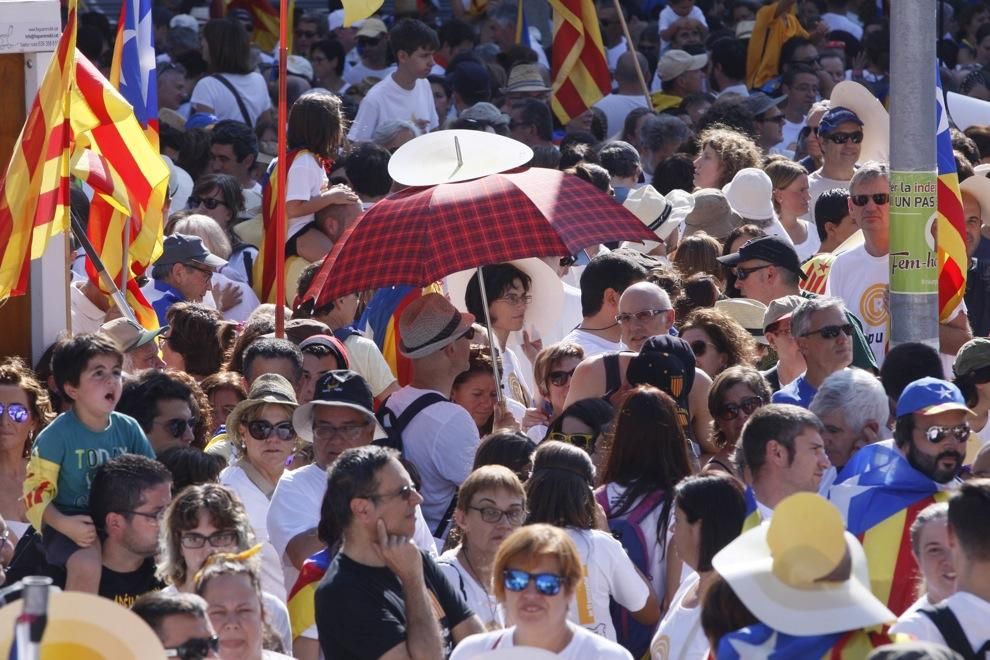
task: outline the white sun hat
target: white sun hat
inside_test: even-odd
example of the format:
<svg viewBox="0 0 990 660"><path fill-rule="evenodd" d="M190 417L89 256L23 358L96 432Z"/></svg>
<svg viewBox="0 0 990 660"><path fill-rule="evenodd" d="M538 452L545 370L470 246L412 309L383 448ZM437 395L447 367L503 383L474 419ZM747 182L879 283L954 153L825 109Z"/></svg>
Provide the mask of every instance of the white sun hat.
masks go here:
<svg viewBox="0 0 990 660"><path fill-rule="evenodd" d="M860 162L875 161L889 163L890 123L889 114L878 99L865 86L853 81L842 81L835 86L830 96L830 108L843 107L853 111L863 123L864 136L860 154Z"/></svg>
<svg viewBox="0 0 990 660"><path fill-rule="evenodd" d="M533 150L524 144L508 137L481 131L455 129L438 131L419 136L402 145L391 157L388 164L388 171L393 180L405 186L425 186L469 180L510 170L526 164L533 158Z"/></svg>

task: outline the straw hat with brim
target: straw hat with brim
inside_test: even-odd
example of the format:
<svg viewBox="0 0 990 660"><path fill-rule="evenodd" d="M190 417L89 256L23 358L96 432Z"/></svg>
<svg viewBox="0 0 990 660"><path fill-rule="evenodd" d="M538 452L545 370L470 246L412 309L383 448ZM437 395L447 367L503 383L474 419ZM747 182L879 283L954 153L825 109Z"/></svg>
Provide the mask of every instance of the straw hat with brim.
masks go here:
<svg viewBox="0 0 990 660"><path fill-rule="evenodd" d="M974 175L961 182L960 187L961 192L971 195L976 199L980 206L981 217L986 219L990 223L990 179L983 175Z"/></svg>
<svg viewBox="0 0 990 660"><path fill-rule="evenodd" d="M897 617L871 593L866 555L858 540L845 530L841 516L834 506L816 494L798 493L783 500L778 504L770 521L744 533L720 551L713 559L713 566L755 617L776 631L795 636L823 635L856 630L895 621Z"/></svg>
<svg viewBox="0 0 990 660"><path fill-rule="evenodd" d="M763 318L762 326L765 332L767 327L782 320L790 318L794 311L804 303L806 299L799 295L788 295L773 300L767 308Z"/></svg>
<svg viewBox="0 0 990 660"><path fill-rule="evenodd" d="M965 343L958 351L953 366L953 370L956 375L965 375L978 370L990 367L990 339L981 337L977 337Z"/></svg>
<svg viewBox="0 0 990 660"><path fill-rule="evenodd" d="M374 400L370 387L365 379L354 371L342 369L325 373L318 380L314 389L314 398L311 402L301 405L294 411L292 419L297 435L306 442L313 442L313 417L315 407L338 407L356 410L365 416L367 420L375 425L374 441L389 437L377 420L373 411Z"/></svg>
<svg viewBox="0 0 990 660"><path fill-rule="evenodd" d="M631 191L623 202L623 206L635 215L649 229L655 233L659 240L665 241L695 208L695 200L692 195L682 190L673 190L665 196L660 194L652 185L645 185ZM649 241L641 242L623 242L623 247L646 253L657 247L660 243Z"/></svg>
<svg viewBox="0 0 990 660"><path fill-rule="evenodd" d="M728 237L732 230L744 223L742 217L732 209L722 191L714 188L696 190L693 194L695 202L693 210L686 216L684 238L702 231L721 241Z"/></svg>
<svg viewBox="0 0 990 660"><path fill-rule="evenodd" d="M400 353L409 359L416 359L432 355L462 337L475 322L474 314L459 312L443 295L432 293L417 298L405 308L399 319Z"/></svg>
<svg viewBox="0 0 990 660"><path fill-rule="evenodd" d="M393 180L406 186L425 186L469 180L510 170L524 165L533 158L533 150L526 145L510 138L487 132L468 130L444 130L419 136L402 145L391 157L388 164L388 171Z"/></svg>
<svg viewBox="0 0 990 660"><path fill-rule="evenodd" d="M228 439L235 447L242 447L244 443L240 435L240 423L255 409L265 405L281 405L293 411L299 406L292 386L282 375L267 373L260 376L255 380L251 387L248 398L238 403L228 416L226 426Z"/></svg>
<svg viewBox="0 0 990 660"><path fill-rule="evenodd" d="M560 279L548 265L538 258L529 258L507 262L520 270L530 277L530 288L528 292L533 298L531 303L526 307L525 326L533 326L540 337L553 336L556 331L564 301L563 285ZM465 293L472 278L477 278L477 268L453 273L445 278L446 288L450 300L459 311L466 312ZM497 292L486 291L490 305Z"/></svg>
<svg viewBox="0 0 990 660"><path fill-rule="evenodd" d="M842 81L835 86L830 96L831 108L842 107L852 110L863 123L864 138L861 145L860 162L874 161L889 162L890 120L887 111L876 97L862 85L853 81Z"/></svg>
<svg viewBox="0 0 990 660"><path fill-rule="evenodd" d="M773 184L770 178L764 171L757 168L743 168L737 172L731 181L721 189L731 208L744 219L761 220L768 220L773 218L775 214L772 203Z"/></svg>
<svg viewBox="0 0 990 660"><path fill-rule="evenodd" d="M501 89L501 93L524 92L548 92L552 90L546 83L541 73L538 65L532 64L520 64L513 67L509 73L508 79L505 87Z"/></svg>
<svg viewBox="0 0 990 660"><path fill-rule="evenodd" d="M40 657L50 660L75 660L95 658L140 658L144 660L165 660L165 648L154 631L133 612L109 599L81 592L65 592L52 589L49 593L47 622ZM23 600L0 609L0 657L7 658L14 640L15 622L22 612Z"/></svg>
<svg viewBox="0 0 990 660"><path fill-rule="evenodd" d="M764 304L756 300L745 298L732 298L715 302L715 309L728 315L751 334L754 340L760 344L769 345L763 333L763 321L767 308Z"/></svg>
<svg viewBox="0 0 990 660"><path fill-rule="evenodd" d="M111 339L122 353L126 353L149 343L168 330L170 326L166 325L156 330L148 330L127 318L122 317L106 322L100 327L99 332Z"/></svg>
<svg viewBox="0 0 990 660"><path fill-rule="evenodd" d="M958 129L963 131L973 126L985 126L990 124L990 102L953 92L947 92L947 111Z"/></svg>

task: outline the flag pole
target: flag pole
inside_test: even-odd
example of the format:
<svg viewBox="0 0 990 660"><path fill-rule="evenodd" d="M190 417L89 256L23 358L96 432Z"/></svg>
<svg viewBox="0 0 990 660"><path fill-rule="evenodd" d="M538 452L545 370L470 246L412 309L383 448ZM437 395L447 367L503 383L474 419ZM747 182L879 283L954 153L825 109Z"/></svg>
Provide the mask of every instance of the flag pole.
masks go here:
<svg viewBox="0 0 990 660"><path fill-rule="evenodd" d="M127 303L124 295L110 276L77 217L72 213L71 222L72 232L83 247L88 257L96 268L104 285L110 293L111 297L124 316L136 324L140 325L134 313Z"/></svg>
<svg viewBox="0 0 990 660"><path fill-rule="evenodd" d="M638 81L647 103L647 108L653 110L652 98L642 70L640 64L622 8L620 4L619 0L613 0L614 6L627 44L627 48L633 57Z"/></svg>
<svg viewBox="0 0 990 660"><path fill-rule="evenodd" d="M286 210L287 160L287 68L288 46L289 0L280 0L280 20L278 96L277 157L278 166L276 170L278 195L276 199L275 228L268 228L275 231L280 240L276 241L276 252L275 259L276 273L275 284L276 290L275 329L277 337L284 338L285 314L285 259L284 244L286 233Z"/></svg>

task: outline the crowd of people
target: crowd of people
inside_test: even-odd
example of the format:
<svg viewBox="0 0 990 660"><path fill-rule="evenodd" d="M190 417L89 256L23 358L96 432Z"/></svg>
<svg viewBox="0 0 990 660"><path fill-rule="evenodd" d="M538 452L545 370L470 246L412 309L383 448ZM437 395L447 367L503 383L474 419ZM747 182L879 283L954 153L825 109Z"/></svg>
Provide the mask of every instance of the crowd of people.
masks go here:
<svg viewBox="0 0 990 660"><path fill-rule="evenodd" d="M537 25L517 33L518 7L509 0L397 3L386 12L345 27L343 10L295 13L290 58L286 202L285 333L277 337L272 289L264 282L269 176L276 147L277 69L246 9L209 19L197 3L162 0L153 6L162 151L171 169L163 251L141 284L160 326L144 329L87 277L83 252L71 263L71 328L31 367L16 356L0 361L0 582L45 574L66 590L93 593L129 608L149 624L171 656L189 659L479 658L498 648L536 647L565 658L984 657L990 637L990 127L953 117L952 140L965 218L968 276L965 295L939 324L938 345L889 342L890 241L889 4L870 0L633 0L595 5L613 91L569 122L551 111L550 31ZM402 186L388 174L391 155L423 134L451 129L493 132L531 148L530 167L559 169L596 187L641 220L656 240L587 246L581 253L533 256L447 277L427 287L358 291L327 301L307 295L326 255L363 213ZM990 4L974 0L937 2L942 84L974 104L990 100ZM113 30L101 14L81 14L78 47L101 68L110 64ZM88 218L87 190L72 193L73 217Z"/></svg>

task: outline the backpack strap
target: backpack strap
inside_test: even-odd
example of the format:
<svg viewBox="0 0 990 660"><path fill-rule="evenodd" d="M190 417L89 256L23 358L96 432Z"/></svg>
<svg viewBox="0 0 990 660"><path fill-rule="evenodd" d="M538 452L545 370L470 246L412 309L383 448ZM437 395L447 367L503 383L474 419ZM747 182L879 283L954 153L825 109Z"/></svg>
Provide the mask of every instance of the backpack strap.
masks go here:
<svg viewBox="0 0 990 660"><path fill-rule="evenodd" d="M627 514L626 519L632 524L639 524L664 501L664 490L656 490L645 495L635 507Z"/></svg>
<svg viewBox="0 0 990 660"><path fill-rule="evenodd" d="M607 493L607 485L603 485L594 491L595 500L601 505L607 518L611 516L611 508Z"/></svg>
<svg viewBox="0 0 990 660"><path fill-rule="evenodd" d="M239 93L230 81L221 74L215 73L210 76L223 84L233 96L242 115L244 123L249 126L253 125L246 107Z"/></svg>
<svg viewBox="0 0 990 660"><path fill-rule="evenodd" d="M361 334L357 328L352 324L350 325L344 326L333 331L333 336L340 340L341 342L345 342L350 336Z"/></svg>
<svg viewBox="0 0 990 660"><path fill-rule="evenodd" d="M458 497L458 491L455 492L437 527L434 531L433 536L439 539L444 539L443 535L450 522L457 505Z"/></svg>
<svg viewBox="0 0 990 660"><path fill-rule="evenodd" d="M967 660L978 657L975 653L960 623L950 608L944 604L937 604L930 608L923 608L918 611L929 618L939 631L948 647L964 656Z"/></svg>
<svg viewBox="0 0 990 660"><path fill-rule="evenodd" d="M415 416L431 405L444 401L450 401L438 392L429 392L412 401L400 415L396 415L392 409L388 407L389 397L382 401L377 412L376 417L389 436L387 439L377 440L374 444L393 448L403 452L403 446L401 438L402 433Z"/></svg>
<svg viewBox="0 0 990 660"><path fill-rule="evenodd" d="M603 356L603 364L605 371L605 394L601 397L607 401L621 388L622 384L619 361L619 353L605 353Z"/></svg>

